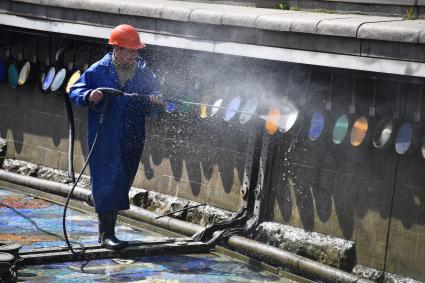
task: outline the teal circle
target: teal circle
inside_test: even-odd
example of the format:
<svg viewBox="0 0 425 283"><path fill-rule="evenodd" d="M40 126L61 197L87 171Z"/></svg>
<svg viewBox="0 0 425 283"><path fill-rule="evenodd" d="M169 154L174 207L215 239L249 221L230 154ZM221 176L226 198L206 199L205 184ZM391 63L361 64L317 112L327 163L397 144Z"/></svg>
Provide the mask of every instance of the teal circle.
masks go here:
<svg viewBox="0 0 425 283"><path fill-rule="evenodd" d="M338 118L334 126L333 133L333 142L336 144L341 144L347 135L348 129L349 124L347 115L344 114Z"/></svg>
<svg viewBox="0 0 425 283"><path fill-rule="evenodd" d="M18 84L19 74L18 70L15 64L10 64L8 67L8 81L10 85L14 88L16 88Z"/></svg>

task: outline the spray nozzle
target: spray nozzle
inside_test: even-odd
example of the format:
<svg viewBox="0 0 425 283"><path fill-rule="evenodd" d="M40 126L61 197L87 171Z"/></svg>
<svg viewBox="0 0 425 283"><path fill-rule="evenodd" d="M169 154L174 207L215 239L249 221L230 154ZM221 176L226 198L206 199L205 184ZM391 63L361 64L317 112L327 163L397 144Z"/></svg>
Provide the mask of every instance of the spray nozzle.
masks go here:
<svg viewBox="0 0 425 283"><path fill-rule="evenodd" d="M114 96L123 96L124 94L125 93L121 91L113 88L103 87L99 88L96 89L100 91L105 95Z"/></svg>
<svg viewBox="0 0 425 283"><path fill-rule="evenodd" d="M96 89L100 91L105 95L108 96L121 96L134 97L138 98L140 97L144 97L146 96L141 94L135 93L125 93L122 91L117 89L106 87L101 87Z"/></svg>

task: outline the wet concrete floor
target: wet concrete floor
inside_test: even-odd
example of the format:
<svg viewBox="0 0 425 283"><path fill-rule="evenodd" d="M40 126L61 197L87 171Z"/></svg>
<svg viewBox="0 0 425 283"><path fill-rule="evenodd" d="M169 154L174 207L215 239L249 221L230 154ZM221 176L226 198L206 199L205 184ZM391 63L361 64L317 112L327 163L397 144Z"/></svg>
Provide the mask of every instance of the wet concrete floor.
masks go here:
<svg viewBox="0 0 425 283"><path fill-rule="evenodd" d="M204 253L206 254L151 256L133 260L115 259L94 260L87 262L72 262L56 264L50 264L26 267L19 270L19 282L295 282L265 271L255 269L248 265L224 255L215 253ZM40 228L62 236L62 219L63 207L59 205L39 199L5 190L0 188L0 201L14 208L37 223ZM63 246L64 242L57 238L37 230L29 221L9 208L0 205L0 240L8 240L19 243L23 246L22 250L42 247ZM95 215L68 209L67 226L70 240L74 240L88 244L97 242L97 222ZM144 230L136 230L123 225L118 225L117 233L122 240L144 240L166 238L162 235Z"/></svg>

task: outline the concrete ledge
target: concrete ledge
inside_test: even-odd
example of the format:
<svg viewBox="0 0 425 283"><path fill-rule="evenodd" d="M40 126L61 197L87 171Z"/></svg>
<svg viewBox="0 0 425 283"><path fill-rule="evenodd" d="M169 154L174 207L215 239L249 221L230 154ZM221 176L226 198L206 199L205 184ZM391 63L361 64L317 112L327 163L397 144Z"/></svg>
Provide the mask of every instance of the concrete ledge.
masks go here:
<svg viewBox="0 0 425 283"><path fill-rule="evenodd" d="M358 33L358 38L369 39L390 41L399 42L403 42L424 44L425 42L424 34L425 30L425 20L419 20L415 21L402 21L379 23L369 23L360 27Z"/></svg>
<svg viewBox="0 0 425 283"><path fill-rule="evenodd" d="M283 11L275 9L264 9L226 5L215 5L207 3L161 0L154 3L148 0L130 1L94 0L60 0L56 1L48 0L9 0L13 3L28 3L50 7L56 7L83 10L113 14L117 14L185 22L201 23L215 25L237 26L251 28L312 34L322 34L334 36L340 36L407 42L411 42L424 24L424 21L406 21L401 18L395 18L370 16L315 13L292 11ZM388 23L393 21L397 31L394 37L394 29L388 29ZM366 32L369 26L372 32Z"/></svg>
<svg viewBox="0 0 425 283"><path fill-rule="evenodd" d="M358 38L362 38L359 34L359 29L366 29L372 24L376 25L381 26L389 22L393 23L396 25L403 21L401 18L379 17L370 16L366 17L353 17L341 18L337 18L330 20L321 21L317 26L317 33L323 34L325 35L342 36ZM376 39L374 34L371 34L369 39Z"/></svg>
<svg viewBox="0 0 425 283"><path fill-rule="evenodd" d="M151 3L145 0L117 2L109 0L93 0L86 4L81 0L58 1L6 0L10 5L9 10L0 14L0 24L39 31L104 39L108 38L112 27L122 22L129 22L138 28L144 41L148 44L177 48L297 63L421 77L424 72L422 65L411 66L425 61L423 28L425 20L408 21L401 18L353 15L298 12L211 4L164 0ZM390 59L385 61L376 58Z"/></svg>
<svg viewBox="0 0 425 283"><path fill-rule="evenodd" d="M259 33L253 33L246 29L233 30L209 31L215 34L217 38L223 40L206 40L187 35L178 35L164 31L160 33L141 32L141 36L147 44L177 48L210 52L215 53L287 62L329 67L410 76L425 77L425 60L422 55L424 46L416 44L411 46L403 46L401 54L398 50L393 51L394 43L390 44L384 41L375 41L386 45L371 45L367 48L361 48L360 42L346 42L342 39L352 39L345 37L332 37L320 35L309 37L304 37L298 33L279 33L275 34ZM0 13L0 24L14 23L14 29L22 28L69 35L84 36L92 38L107 39L111 31L111 27L30 18ZM366 40L363 44L372 43ZM405 56L411 56L408 61ZM172 22L168 23L171 29ZM386 53L381 55L383 49ZM415 49L413 53L408 51ZM248 44L242 42L253 42ZM201 33L202 29L196 32Z"/></svg>

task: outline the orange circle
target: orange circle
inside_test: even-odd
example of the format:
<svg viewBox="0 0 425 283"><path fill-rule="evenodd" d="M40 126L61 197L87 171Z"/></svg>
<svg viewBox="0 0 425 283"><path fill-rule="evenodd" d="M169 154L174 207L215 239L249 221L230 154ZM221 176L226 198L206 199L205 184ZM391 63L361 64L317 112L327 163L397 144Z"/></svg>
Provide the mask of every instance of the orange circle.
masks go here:
<svg viewBox="0 0 425 283"><path fill-rule="evenodd" d="M278 128L278 122L280 118L281 114L280 109L276 107L272 107L269 112L266 119L266 123L265 126L267 133L271 134L275 134L277 132Z"/></svg>
<svg viewBox="0 0 425 283"><path fill-rule="evenodd" d="M367 133L368 127L368 121L366 117L362 116L357 119L354 124L351 131L351 144L354 146L359 146L363 141Z"/></svg>

